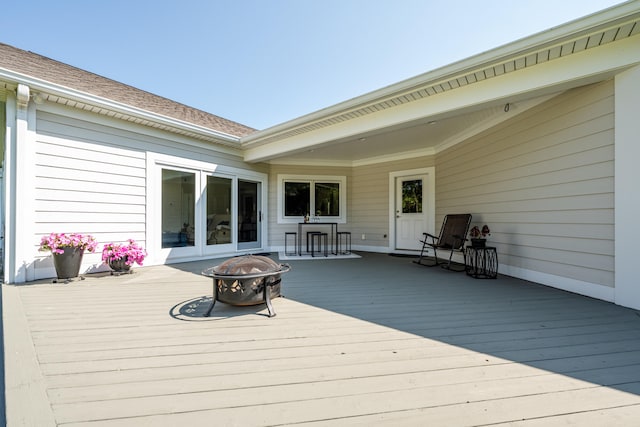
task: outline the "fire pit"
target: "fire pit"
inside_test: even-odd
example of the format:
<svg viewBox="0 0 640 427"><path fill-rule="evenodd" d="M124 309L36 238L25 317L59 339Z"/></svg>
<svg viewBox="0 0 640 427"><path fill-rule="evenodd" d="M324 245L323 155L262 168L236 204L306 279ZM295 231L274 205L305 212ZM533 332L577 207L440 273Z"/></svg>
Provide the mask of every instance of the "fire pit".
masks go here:
<svg viewBox="0 0 640 427"><path fill-rule="evenodd" d="M211 305L204 316L209 317L217 301L237 306L247 306L266 303L270 318L276 315L271 303L271 298L275 298L280 296L281 273L289 272L290 266L286 264L279 264L273 260L264 256L245 255L232 258L217 266L204 270L202 274L213 278L213 296Z"/></svg>

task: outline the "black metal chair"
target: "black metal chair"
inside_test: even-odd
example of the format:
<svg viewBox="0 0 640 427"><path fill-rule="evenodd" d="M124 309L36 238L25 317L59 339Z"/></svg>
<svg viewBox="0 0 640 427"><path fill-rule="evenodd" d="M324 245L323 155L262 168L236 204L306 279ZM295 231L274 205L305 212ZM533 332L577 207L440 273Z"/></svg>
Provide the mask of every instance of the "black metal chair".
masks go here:
<svg viewBox="0 0 640 427"><path fill-rule="evenodd" d="M413 262L421 265L431 267L439 265L453 271L464 271L464 267L458 270L452 268L452 258L454 252L462 252L464 256L464 246L472 217L472 214L450 214L445 216L440 232L440 236L435 236L428 233L423 233L423 240L420 240L423 244L419 259ZM437 251L438 249L450 252L448 261L439 261ZM422 262L426 257L426 252L431 248L434 252L433 261Z"/></svg>

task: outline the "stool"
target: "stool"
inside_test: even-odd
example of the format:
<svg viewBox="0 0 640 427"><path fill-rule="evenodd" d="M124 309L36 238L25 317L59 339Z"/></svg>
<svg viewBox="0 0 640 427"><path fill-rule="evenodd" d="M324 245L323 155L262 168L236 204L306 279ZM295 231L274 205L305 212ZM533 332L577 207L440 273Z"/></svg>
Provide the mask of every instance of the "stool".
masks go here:
<svg viewBox="0 0 640 427"><path fill-rule="evenodd" d="M351 232L337 232L337 250L338 254L351 254ZM341 250L341 245L343 237L344 237L344 250Z"/></svg>
<svg viewBox="0 0 640 427"><path fill-rule="evenodd" d="M285 250L284 248L285 255L296 255L297 253L297 233L295 232L285 232ZM293 252L288 251L288 241L290 236L293 236L294 243L293 246Z"/></svg>
<svg viewBox="0 0 640 427"><path fill-rule="evenodd" d="M324 256L328 258L328 233L315 232L317 233L312 233L311 238L311 254L314 258L316 253L315 247L316 239L318 244L318 254L322 254L323 240L324 242Z"/></svg>
<svg viewBox="0 0 640 427"><path fill-rule="evenodd" d="M310 239L311 239L313 235L321 233L320 231L308 231L306 235L306 252L308 253L310 252L309 247L310 249Z"/></svg>

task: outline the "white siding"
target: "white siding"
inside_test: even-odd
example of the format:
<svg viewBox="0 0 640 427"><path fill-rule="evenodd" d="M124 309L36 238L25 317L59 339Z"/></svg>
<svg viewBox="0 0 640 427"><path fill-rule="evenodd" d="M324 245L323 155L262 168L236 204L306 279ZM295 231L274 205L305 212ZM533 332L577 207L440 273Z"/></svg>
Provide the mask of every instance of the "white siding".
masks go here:
<svg viewBox="0 0 640 427"><path fill-rule="evenodd" d="M293 166L275 165L271 167L269 196L271 218L276 218L277 174L336 175L347 176L347 222L339 226L340 230L352 232L353 245L365 250L378 251L389 247L389 173L404 170L408 170L433 166L434 161L433 157L422 157L416 159L404 160L350 168L341 167L329 168L325 167ZM280 247L284 246L284 231L296 231L292 224L278 225L273 220L270 224L269 238L271 246ZM366 240L361 240L362 233L366 236Z"/></svg>
<svg viewBox="0 0 640 427"><path fill-rule="evenodd" d="M146 129L140 126L69 109L52 108L56 111L38 111L35 147L35 172L33 197L35 210L33 237L35 247L41 237L52 232L81 233L94 235L99 242L98 251L94 254L85 253L81 273L103 269L99 251L104 243L113 241L120 242L132 238L146 247L147 233L151 231L147 229L148 176L151 171L147 171L147 157L150 152L193 160L249 169L239 156L230 149L217 152L206 144L163 132ZM39 253L35 265L35 278L52 277L53 267L49 253Z"/></svg>
<svg viewBox="0 0 640 427"><path fill-rule="evenodd" d="M488 224L491 229L490 244L498 247L500 264L608 287L614 287L614 111L613 84L610 81L566 92L482 134L437 155L436 184L437 209L436 224L441 224L445 214L468 212L473 214L473 224Z"/></svg>
<svg viewBox="0 0 640 427"><path fill-rule="evenodd" d="M389 247L389 238L390 234L389 211L390 198L389 189L389 173L435 166L434 159L431 155L408 160L402 160L353 168L352 205L351 216L354 220L353 233L354 243L363 248L370 247L380 249ZM365 240L361 240L362 234L366 236ZM415 240L419 240L419 234Z"/></svg>
<svg viewBox="0 0 640 427"><path fill-rule="evenodd" d="M278 174L321 176L343 176L347 177L347 211L348 213L347 224L340 225L340 229L348 230L348 227L351 215L350 211L352 204L350 200L351 190L350 191L351 184L350 179L351 169L342 167L291 166L277 165L272 165L269 174L268 203L269 207L268 218L272 218L269 222L269 230L268 237L269 245L275 248L284 248L284 233L288 231L292 232L298 230L294 224L278 224L277 220L278 216L277 212Z"/></svg>

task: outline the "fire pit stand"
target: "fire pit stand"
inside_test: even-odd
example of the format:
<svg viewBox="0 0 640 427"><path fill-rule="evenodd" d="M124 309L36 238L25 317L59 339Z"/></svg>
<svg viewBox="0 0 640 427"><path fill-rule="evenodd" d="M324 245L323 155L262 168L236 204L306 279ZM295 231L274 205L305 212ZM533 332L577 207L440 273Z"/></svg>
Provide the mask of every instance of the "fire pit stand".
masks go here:
<svg viewBox="0 0 640 427"><path fill-rule="evenodd" d="M212 302L204 317L209 317L217 301L237 306L246 306L266 303L270 318L276 315L270 299L280 297L281 274L290 271L290 266L286 264L279 264L267 257L261 256L245 255L230 259L217 266L204 270L201 274L213 278L213 293Z"/></svg>

